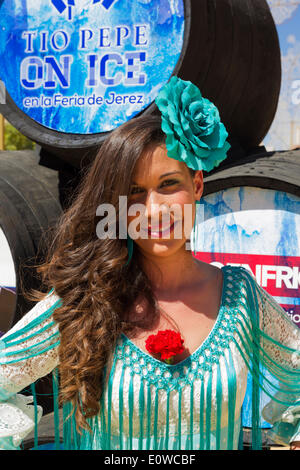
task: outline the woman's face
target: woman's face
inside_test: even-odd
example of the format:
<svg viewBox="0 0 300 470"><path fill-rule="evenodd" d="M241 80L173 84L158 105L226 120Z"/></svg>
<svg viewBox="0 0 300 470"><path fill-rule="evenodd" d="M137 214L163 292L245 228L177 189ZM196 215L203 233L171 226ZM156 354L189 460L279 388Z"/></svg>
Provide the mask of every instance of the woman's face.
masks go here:
<svg viewBox="0 0 300 470"><path fill-rule="evenodd" d="M162 145L157 147L149 158L141 157L134 170L128 200L128 206L127 229L130 236L138 246L142 253L157 256L168 256L174 253L182 247L190 236L194 224L195 214L195 201L200 200L203 190L203 172L197 170L193 179L186 165L182 162L168 157L166 146Z"/></svg>

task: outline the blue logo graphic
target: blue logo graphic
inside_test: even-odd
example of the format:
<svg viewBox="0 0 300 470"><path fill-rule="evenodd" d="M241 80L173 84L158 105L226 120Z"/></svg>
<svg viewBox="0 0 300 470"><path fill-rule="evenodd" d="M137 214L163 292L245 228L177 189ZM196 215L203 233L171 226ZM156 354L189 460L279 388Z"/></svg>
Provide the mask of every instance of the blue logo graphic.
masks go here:
<svg viewBox="0 0 300 470"><path fill-rule="evenodd" d="M93 4L100 3L101 3L104 8L108 10L109 9L110 9L113 4L116 3L117 0L93 0Z"/></svg>
<svg viewBox="0 0 300 470"><path fill-rule="evenodd" d="M51 0L52 5L55 7L60 14L64 12L67 7L68 9L68 20L72 20L72 9L75 5L75 0ZM117 0L93 0L93 4L95 4L99 3L107 10L109 10Z"/></svg>
<svg viewBox="0 0 300 470"><path fill-rule="evenodd" d="M168 81L178 62L183 44L185 19L184 14L184 0L47 0L43 1L29 0L0 0L0 78L5 84L6 90L18 108L30 118L45 127L61 133L90 135L108 132L137 115L152 104L162 86ZM24 5L21 21L16 21L20 12L20 4Z"/></svg>

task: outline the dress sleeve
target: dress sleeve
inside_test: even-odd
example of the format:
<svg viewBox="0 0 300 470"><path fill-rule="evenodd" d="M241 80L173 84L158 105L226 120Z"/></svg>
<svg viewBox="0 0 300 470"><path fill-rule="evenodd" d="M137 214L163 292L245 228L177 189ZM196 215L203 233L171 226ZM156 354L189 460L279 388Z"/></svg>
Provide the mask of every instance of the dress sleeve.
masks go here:
<svg viewBox="0 0 300 470"><path fill-rule="evenodd" d="M273 426L268 432L269 437L280 444L285 445L300 439L300 329L294 324L285 311L266 290L261 287L250 272L243 268L245 274L251 290L250 300L252 316L253 346L253 362L259 363L260 372L254 375L261 388L269 398L262 410L262 417ZM268 370L268 374L263 372L264 368Z"/></svg>
<svg viewBox="0 0 300 470"><path fill-rule="evenodd" d="M60 298L56 295L52 289L41 301L37 302L33 308L3 336L0 339L0 449L20 449L20 445L25 436L32 431L42 415L42 407L30 405L34 398L17 393L52 371L58 364L59 329L52 317L52 312L61 302Z"/></svg>

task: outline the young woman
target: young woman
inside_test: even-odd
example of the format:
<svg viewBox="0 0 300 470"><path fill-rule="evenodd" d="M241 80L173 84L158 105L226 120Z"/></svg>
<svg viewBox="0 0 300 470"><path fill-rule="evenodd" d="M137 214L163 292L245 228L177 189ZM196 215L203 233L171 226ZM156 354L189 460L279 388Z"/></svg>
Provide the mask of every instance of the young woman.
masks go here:
<svg viewBox="0 0 300 470"><path fill-rule="evenodd" d="M196 206L203 193L203 169L210 169L227 156L226 135L213 105L199 95L192 84L174 77L159 96L158 105L162 115L135 118L113 131L103 144L83 178L71 206L61 217L45 264L39 268L47 293L35 297L37 304L0 340L0 448L18 448L22 440L37 425L42 413L41 407L28 405L29 399L18 392L53 370L56 440L58 444L58 392L63 410L63 449L238 449L241 436L241 412L249 370L253 379L253 449L261 446L259 430L261 389L269 395L270 401L263 411L264 418L273 425L272 438L295 449L300 438L299 413L300 384L299 331L282 309L245 268L227 265L219 268L196 259L186 245L196 217ZM147 339L161 331L178 332L184 343L170 361L164 361L157 351L150 354ZM180 135L179 123L186 132ZM124 212L127 216L124 236ZM141 212L133 211L140 204Z"/></svg>

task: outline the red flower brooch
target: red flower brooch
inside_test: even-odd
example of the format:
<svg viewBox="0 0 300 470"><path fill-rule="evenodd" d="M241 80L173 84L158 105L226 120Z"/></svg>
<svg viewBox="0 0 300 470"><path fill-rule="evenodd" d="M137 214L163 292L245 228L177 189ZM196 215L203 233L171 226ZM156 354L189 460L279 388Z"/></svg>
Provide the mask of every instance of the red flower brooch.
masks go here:
<svg viewBox="0 0 300 470"><path fill-rule="evenodd" d="M147 351L153 354L161 354L161 360L166 362L168 364L172 364L174 356L184 351L183 345L184 341L181 337L180 333L168 329L166 330L161 330L155 335L150 335L145 342Z"/></svg>

